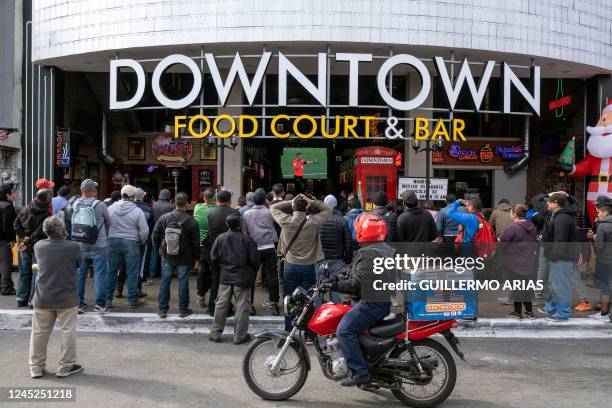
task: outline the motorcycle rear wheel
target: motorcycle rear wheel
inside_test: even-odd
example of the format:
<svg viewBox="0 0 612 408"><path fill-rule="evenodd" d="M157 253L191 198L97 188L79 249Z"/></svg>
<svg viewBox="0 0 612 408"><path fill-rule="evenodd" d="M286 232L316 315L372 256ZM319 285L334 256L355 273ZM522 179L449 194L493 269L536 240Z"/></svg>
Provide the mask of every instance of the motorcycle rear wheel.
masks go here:
<svg viewBox="0 0 612 408"><path fill-rule="evenodd" d="M300 345L295 342L292 342L283 359L281 365L281 369L289 375L297 373L294 383L279 391L267 390L263 388L262 383L265 378L257 378L254 370L263 368L272 361L275 355L280 351L281 347L285 340L274 338L261 338L251 344L244 358L243 363L243 375L248 386L255 394L264 399L275 401L282 401L288 399L300 391L307 379L308 373L307 365L302 359L302 354L299 349ZM259 357L257 353L264 347L269 348L270 353L266 356L267 352L262 353L262 357ZM265 357L264 362L253 360L257 358ZM267 377L274 379L271 375ZM262 364L264 367L258 367ZM297 362L293 361L288 360L297 360Z"/></svg>
<svg viewBox="0 0 612 408"><path fill-rule="evenodd" d="M419 357L434 356L438 358L439 362L438 367L433 370L431 380L425 384L421 385L417 384L408 384L412 387L429 386L436 379L436 375L442 375L442 370L444 370L444 378L440 379L444 382L434 394L426 397L413 395L405 388L407 384L403 384L408 380L402 379L402 388L392 390L393 395L406 405L417 408L428 408L436 406L446 400L453 390L456 382L457 375L455 362L452 356L446 347L434 340L430 339L413 342L416 352ZM411 359L407 350L397 349L390 354L390 358L398 358Z"/></svg>

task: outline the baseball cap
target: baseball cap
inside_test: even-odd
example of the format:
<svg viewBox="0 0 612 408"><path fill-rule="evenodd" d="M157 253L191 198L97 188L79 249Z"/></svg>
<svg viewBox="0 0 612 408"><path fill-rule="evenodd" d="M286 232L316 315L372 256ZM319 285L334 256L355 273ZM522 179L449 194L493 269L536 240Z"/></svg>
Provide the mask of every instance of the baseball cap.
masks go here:
<svg viewBox="0 0 612 408"><path fill-rule="evenodd" d="M94 181L91 179L86 179L82 181L80 188L82 192L91 192L95 190L97 190L98 183Z"/></svg>
<svg viewBox="0 0 612 408"><path fill-rule="evenodd" d="M37 189L50 189L54 188L55 184L54 182L46 178L41 178L36 181L35 185Z"/></svg>
<svg viewBox="0 0 612 408"><path fill-rule="evenodd" d="M143 200L146 195L146 192L141 188L136 188L134 195L134 198L137 200Z"/></svg>
<svg viewBox="0 0 612 408"><path fill-rule="evenodd" d="M387 205L388 201L388 199L386 193L382 191L377 191L379 192L375 193L374 198L373 200L375 205L380 207L385 206Z"/></svg>
<svg viewBox="0 0 612 408"><path fill-rule="evenodd" d="M121 192L122 196L124 195L128 197L132 197L135 195L136 189L134 186L128 184L122 187Z"/></svg>
<svg viewBox="0 0 612 408"><path fill-rule="evenodd" d="M547 201L550 202L559 204L561 206L565 206L567 203L567 197L564 193L556 192L555 193L549 194Z"/></svg>
<svg viewBox="0 0 612 408"><path fill-rule="evenodd" d="M337 206L337 200L334 195L330 195L332 194L328 195L324 198L324 203L332 207L332 208L336 208Z"/></svg>

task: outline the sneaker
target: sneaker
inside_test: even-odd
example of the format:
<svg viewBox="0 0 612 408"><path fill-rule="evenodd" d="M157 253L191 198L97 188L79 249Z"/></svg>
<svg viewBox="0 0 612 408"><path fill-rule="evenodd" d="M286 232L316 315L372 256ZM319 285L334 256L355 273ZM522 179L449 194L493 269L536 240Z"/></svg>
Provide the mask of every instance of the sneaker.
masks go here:
<svg viewBox="0 0 612 408"><path fill-rule="evenodd" d="M197 304L199 308L204 308L206 307L205 296L199 296L198 294L197 299Z"/></svg>
<svg viewBox="0 0 612 408"><path fill-rule="evenodd" d="M257 313L255 308L252 304L250 310L249 315L251 316L255 316Z"/></svg>
<svg viewBox="0 0 612 408"><path fill-rule="evenodd" d="M161 310L158 312L158 316L161 318L166 318L167 316L167 311L165 310Z"/></svg>
<svg viewBox="0 0 612 408"><path fill-rule="evenodd" d="M114 297L118 298L122 298L122 293L123 289L116 289L114 293Z"/></svg>
<svg viewBox="0 0 612 408"><path fill-rule="evenodd" d="M262 303L262 306L268 307L272 307L275 303L270 300L267 300Z"/></svg>
<svg viewBox="0 0 612 408"><path fill-rule="evenodd" d="M517 312L513 312L509 314L508 313L507 317L513 319L522 320L522 318L523 318L521 314Z"/></svg>
<svg viewBox="0 0 612 408"><path fill-rule="evenodd" d="M539 307L537 310L538 312L543 314L548 315L548 312L543 308Z"/></svg>
<svg viewBox="0 0 612 408"><path fill-rule="evenodd" d="M270 300L268 300L264 302L263 301L262 305L271 309L271 312L273 316L277 316L280 314L279 307L277 303Z"/></svg>
<svg viewBox="0 0 612 408"><path fill-rule="evenodd" d="M497 298L498 303L502 304L503 305L509 305L513 304L512 300L510 298L506 297L499 297L501 298Z"/></svg>
<svg viewBox="0 0 612 408"><path fill-rule="evenodd" d="M97 305L94 306L94 311L98 312L100 314L105 314L110 312L110 310L106 307L104 307Z"/></svg>
<svg viewBox="0 0 612 408"><path fill-rule="evenodd" d="M145 281L142 284L145 286L151 286L153 283L153 281L149 280Z"/></svg>
<svg viewBox="0 0 612 408"><path fill-rule="evenodd" d="M250 334L246 334L246 335L240 338L234 338L233 344L236 345L238 345L246 343L251 341L252 340L252 336Z"/></svg>
<svg viewBox="0 0 612 408"><path fill-rule="evenodd" d="M87 310L87 305L79 305L78 310L78 314L82 314L86 312Z"/></svg>
<svg viewBox="0 0 612 408"><path fill-rule="evenodd" d="M141 307L145 305L146 305L147 302L143 299L139 298L135 303L130 303L128 304L128 308L133 309Z"/></svg>
<svg viewBox="0 0 612 408"><path fill-rule="evenodd" d="M184 318L193 314L194 313L193 310L188 308L189 309L181 310L179 316L180 318Z"/></svg>
<svg viewBox="0 0 612 408"><path fill-rule="evenodd" d="M552 322L557 322L562 323L569 322L569 320L568 318L564 319L555 314L556 315L546 317L546 320Z"/></svg>
<svg viewBox="0 0 612 408"><path fill-rule="evenodd" d="M607 322L610 320L610 316L608 314L602 315L602 313L601 312L597 312L599 313L592 314L587 317L602 322Z"/></svg>
<svg viewBox="0 0 612 408"><path fill-rule="evenodd" d="M83 369L81 365L75 364L69 369L65 370L61 369L56 373L56 377L64 378L76 373L81 372Z"/></svg>
<svg viewBox="0 0 612 408"><path fill-rule="evenodd" d="M592 306L589 301L585 300L583 300L579 304L578 303L574 309L576 311L588 311L592 310Z"/></svg>
<svg viewBox="0 0 612 408"><path fill-rule="evenodd" d="M19 300L17 302L17 307L26 307L28 306L28 302L27 301L23 301Z"/></svg>
<svg viewBox="0 0 612 408"><path fill-rule="evenodd" d="M370 383L371 383L371 376L368 374L365 375L352 377L343 379L340 381L340 385L343 386L349 387L353 386L366 385Z"/></svg>
<svg viewBox="0 0 612 408"><path fill-rule="evenodd" d="M42 370L31 371L31 378L33 378L34 379L43 377L47 373L46 369L43 368Z"/></svg>
<svg viewBox="0 0 612 408"><path fill-rule="evenodd" d="M535 319L534 313L532 312L525 312L523 316L524 319L533 320Z"/></svg>
<svg viewBox="0 0 612 408"><path fill-rule="evenodd" d="M1 293L1 296L9 296L16 295L16 290L13 288L6 290Z"/></svg>
<svg viewBox="0 0 612 408"><path fill-rule="evenodd" d="M220 332L212 332L212 330L209 334L209 340L215 342L219 343L222 342L222 333Z"/></svg>

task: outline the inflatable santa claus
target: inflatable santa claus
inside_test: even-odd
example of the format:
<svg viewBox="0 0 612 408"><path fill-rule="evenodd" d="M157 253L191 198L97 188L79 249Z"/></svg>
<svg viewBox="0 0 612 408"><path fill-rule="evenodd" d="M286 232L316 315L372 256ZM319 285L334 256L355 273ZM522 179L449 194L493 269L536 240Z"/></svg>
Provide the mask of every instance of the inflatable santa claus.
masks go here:
<svg viewBox="0 0 612 408"><path fill-rule="evenodd" d="M597 197L602 196L612 197L612 103L608 103L595 127L587 127L586 129L590 136L588 139L587 146L588 153L584 159L575 165L559 165L562 171L574 177L592 177L588 187L587 198L587 212L592 223L596 217L596 211L595 204Z"/></svg>

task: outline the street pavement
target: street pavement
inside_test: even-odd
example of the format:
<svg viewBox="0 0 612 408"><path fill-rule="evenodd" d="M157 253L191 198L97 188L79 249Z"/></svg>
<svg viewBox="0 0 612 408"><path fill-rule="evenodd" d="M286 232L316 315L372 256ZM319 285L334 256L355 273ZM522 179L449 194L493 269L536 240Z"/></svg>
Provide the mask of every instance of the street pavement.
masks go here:
<svg viewBox="0 0 612 408"><path fill-rule="evenodd" d="M68 407L181 407L190 406L213 407L323 407L344 408L381 406L390 407L402 406L388 391L368 392L355 389L345 389L323 377L312 350L313 369L304 388L291 401L271 402L261 400L248 389L242 378L241 363L248 346L231 344L231 336L226 336L222 344L210 343L205 335L155 334L124 334L78 333L78 356L85 369L82 373L60 380L52 375L36 380L29 378L28 361L29 333L24 331L10 332L0 332L0 356L2 363L0 371L0 386L76 386L77 402L56 405ZM467 362L458 361L458 379L456 387L450 398L442 407L468 407L472 408L608 406L610 401L609 380L612 376L612 340L573 340L475 339L461 339ZM56 372L59 349L58 332L54 332L50 341L48 367L51 374ZM54 405L35 403L0 403L2 407L37 407Z"/></svg>

